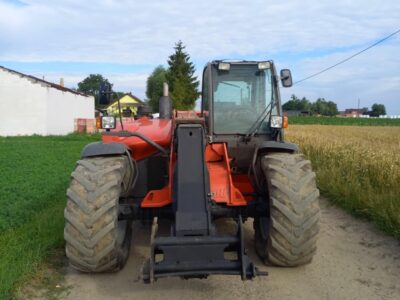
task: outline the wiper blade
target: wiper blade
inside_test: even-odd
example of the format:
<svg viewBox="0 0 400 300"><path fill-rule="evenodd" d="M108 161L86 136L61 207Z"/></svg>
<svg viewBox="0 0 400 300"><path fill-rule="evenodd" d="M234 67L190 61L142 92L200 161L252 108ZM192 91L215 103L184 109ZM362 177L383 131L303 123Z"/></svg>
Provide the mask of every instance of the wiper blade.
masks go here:
<svg viewBox="0 0 400 300"><path fill-rule="evenodd" d="M269 103L269 104L263 111L250 128L248 132L245 136L246 139L250 137L250 136L254 136L254 135L258 130L261 125L267 116L270 114L271 110L268 109L272 106L272 102Z"/></svg>

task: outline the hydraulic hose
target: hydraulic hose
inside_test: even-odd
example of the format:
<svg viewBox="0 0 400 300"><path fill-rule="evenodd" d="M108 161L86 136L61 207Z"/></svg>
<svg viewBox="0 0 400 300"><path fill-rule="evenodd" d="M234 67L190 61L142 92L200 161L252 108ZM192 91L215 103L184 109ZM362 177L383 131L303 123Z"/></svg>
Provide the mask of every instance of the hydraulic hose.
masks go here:
<svg viewBox="0 0 400 300"><path fill-rule="evenodd" d="M104 132L103 135L109 136L128 137L137 137L141 139L149 144L158 150L162 153L166 155L168 155L168 151L160 145L147 137L146 136L136 132L126 131L120 131L116 132Z"/></svg>

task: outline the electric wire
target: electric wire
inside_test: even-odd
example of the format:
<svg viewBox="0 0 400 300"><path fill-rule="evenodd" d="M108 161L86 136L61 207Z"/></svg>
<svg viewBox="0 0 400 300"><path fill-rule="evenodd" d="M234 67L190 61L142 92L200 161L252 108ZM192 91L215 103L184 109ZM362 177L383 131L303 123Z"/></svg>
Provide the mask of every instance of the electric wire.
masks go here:
<svg viewBox="0 0 400 300"><path fill-rule="evenodd" d="M317 76L335 67L344 63L374 47L390 38L395 35L399 33L400 33L400 29L398 29L398 30L379 40L371 45L356 53L342 60L335 64L320 71L302 79L293 83L293 85L298 84L312 78Z"/></svg>

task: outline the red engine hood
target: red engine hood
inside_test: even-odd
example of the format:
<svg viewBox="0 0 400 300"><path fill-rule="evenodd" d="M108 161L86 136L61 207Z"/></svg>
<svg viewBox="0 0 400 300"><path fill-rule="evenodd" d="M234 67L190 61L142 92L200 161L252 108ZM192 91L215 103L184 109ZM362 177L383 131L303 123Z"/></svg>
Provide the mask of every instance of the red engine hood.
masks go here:
<svg viewBox="0 0 400 300"><path fill-rule="evenodd" d="M125 121L123 122L124 130L140 133L165 148L169 148L170 146L172 134L172 120L158 119L151 119L144 117L137 120ZM141 139L136 137L103 136L102 140L106 143L117 142L125 144L128 148L132 150L133 159L138 160L143 159L159 151ZM114 131L120 131L121 129L119 121L117 127Z"/></svg>

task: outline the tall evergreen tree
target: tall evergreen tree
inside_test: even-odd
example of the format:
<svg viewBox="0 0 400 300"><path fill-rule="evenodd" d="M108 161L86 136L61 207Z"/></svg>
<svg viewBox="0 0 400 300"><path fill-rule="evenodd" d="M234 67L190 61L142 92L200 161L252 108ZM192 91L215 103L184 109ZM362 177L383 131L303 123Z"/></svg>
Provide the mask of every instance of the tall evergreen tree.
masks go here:
<svg viewBox="0 0 400 300"><path fill-rule="evenodd" d="M190 60L190 56L184 51L185 47L180 40L174 47L175 52L169 57L168 62L169 67L167 72L166 77L170 90L170 95L172 99L174 109L182 110L193 109L199 94L198 90L199 82L194 74L195 72L195 68L193 64Z"/></svg>

